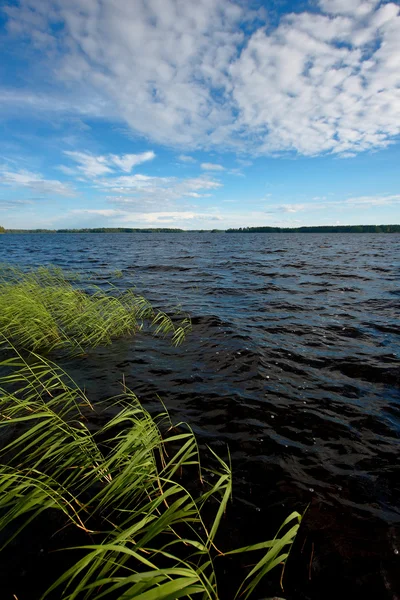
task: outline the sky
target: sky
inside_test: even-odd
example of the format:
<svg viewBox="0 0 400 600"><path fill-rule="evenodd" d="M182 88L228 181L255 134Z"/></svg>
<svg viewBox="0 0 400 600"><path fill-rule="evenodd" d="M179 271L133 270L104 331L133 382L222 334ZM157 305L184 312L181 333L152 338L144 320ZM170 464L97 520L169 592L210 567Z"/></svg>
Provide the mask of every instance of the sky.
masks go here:
<svg viewBox="0 0 400 600"><path fill-rule="evenodd" d="M400 3L369 0L0 0L0 225L12 228L140 227L177 227L185 229L224 229L230 227L400 223Z"/></svg>

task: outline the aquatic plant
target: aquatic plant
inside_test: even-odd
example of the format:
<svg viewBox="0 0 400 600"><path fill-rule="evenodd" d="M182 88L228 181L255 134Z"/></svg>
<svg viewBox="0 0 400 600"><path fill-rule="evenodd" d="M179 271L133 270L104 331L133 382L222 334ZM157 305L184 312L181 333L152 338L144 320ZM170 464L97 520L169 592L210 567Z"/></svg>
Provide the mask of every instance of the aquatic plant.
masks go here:
<svg viewBox="0 0 400 600"><path fill-rule="evenodd" d="M218 585L214 565L223 551L216 547L216 535L230 500L232 489L231 471L227 464L213 453L214 468L202 469L196 439L189 427L178 424L173 427L166 411L155 419L142 407L134 394L124 387L122 395L94 407L85 394L58 366L33 353L27 361L18 353L0 362L3 375L0 380L0 553L4 556L17 543L25 528L32 527L44 514L55 528L79 532L85 540L69 551L71 565L39 597L69 600L99 598L150 600L168 600L197 597L210 600L218 600ZM299 526L300 514L292 513L275 539L229 553L262 551L262 557L250 571L238 592L247 599L263 576L276 566L284 563ZM104 406L115 415L101 425L99 421ZM15 598L18 590L10 589Z"/></svg>
<svg viewBox="0 0 400 600"><path fill-rule="evenodd" d="M3 265L0 269L0 332L8 338L16 347L41 352L47 352L58 349L71 353L83 353L85 348L109 344L116 338L136 333L147 323L155 335L169 335L174 346L180 344L191 329L191 323L188 316L179 314L172 318L163 312L155 310L147 300L130 289L122 292L109 284L105 290L91 284L85 291L79 287L73 276L65 274L61 269L54 267L41 267L33 271L26 272Z"/></svg>

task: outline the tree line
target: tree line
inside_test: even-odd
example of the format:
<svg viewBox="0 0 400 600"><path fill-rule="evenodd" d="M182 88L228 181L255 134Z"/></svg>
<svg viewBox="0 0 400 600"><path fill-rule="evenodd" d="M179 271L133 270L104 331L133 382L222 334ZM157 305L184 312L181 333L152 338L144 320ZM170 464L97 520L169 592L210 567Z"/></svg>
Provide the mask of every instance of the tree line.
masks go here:
<svg viewBox="0 0 400 600"><path fill-rule="evenodd" d="M379 233L400 233L400 225L336 225L334 226L306 226L293 228L275 227L262 226L260 227L249 227L233 229L233 228L226 230L227 233L277 233L281 232L308 233Z"/></svg>
<svg viewBox="0 0 400 600"><path fill-rule="evenodd" d="M400 225L346 225L324 226L306 226L293 228L285 227L272 227L268 226L236 228L232 228L225 230L185 230L177 228L88 228L64 229L51 230L49 229L6 229L0 225L0 233L45 233L49 234L66 233L211 233L316 233L400 233Z"/></svg>
<svg viewBox="0 0 400 600"><path fill-rule="evenodd" d="M100 228L85 228L63 229L57 229L53 230L49 229L8 229L3 231L10 233L46 233L50 234L65 233L138 233L136 232L145 233L155 233L159 232L164 233L169 233L184 232L184 230L176 228L106 228L102 227Z"/></svg>

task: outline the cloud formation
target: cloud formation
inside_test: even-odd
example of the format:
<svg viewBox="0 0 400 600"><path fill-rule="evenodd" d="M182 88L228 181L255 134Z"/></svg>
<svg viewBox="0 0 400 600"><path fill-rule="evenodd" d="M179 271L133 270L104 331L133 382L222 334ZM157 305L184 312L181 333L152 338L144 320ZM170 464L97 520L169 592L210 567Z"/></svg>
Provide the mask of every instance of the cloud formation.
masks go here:
<svg viewBox="0 0 400 600"><path fill-rule="evenodd" d="M201 167L203 170L212 171L223 171L225 170L223 166L219 164L211 163L203 163L202 162Z"/></svg>
<svg viewBox="0 0 400 600"><path fill-rule="evenodd" d="M368 196L352 197L347 199L346 203L353 206L362 206L366 207L381 206L392 206L400 203L400 194L396 194L394 195L386 195Z"/></svg>
<svg viewBox="0 0 400 600"><path fill-rule="evenodd" d="M130 174L133 167L153 159L156 155L151 151L135 154L113 155L115 154L95 155L85 151L67 151L63 153L75 163L74 168L63 165L56 167L74 180L77 188L83 181L85 188L118 208L102 209L105 215L111 216L115 214L122 215L121 210L125 213L140 212L147 214L151 212L159 212L161 207L177 212L180 208L185 212L189 208L193 211L193 202L208 198L217 190L222 187L222 183L209 175L203 174L197 177L164 177L147 175L140 173ZM76 196L76 192L68 183L45 178L40 174L24 170L12 170L4 165L0 170L0 186L6 186L14 192L26 189L39 195ZM8 198L0 209L13 208L13 200Z"/></svg>
<svg viewBox="0 0 400 600"><path fill-rule="evenodd" d="M355 208L370 208L375 207L400 205L400 194L386 195L362 196L350 197L345 199L333 200L329 200L325 197L315 197L313 202L308 202L287 204L283 204L275 208L270 209L271 212L277 212L290 213L294 214L300 212L312 212L336 208L346 209Z"/></svg>
<svg viewBox="0 0 400 600"><path fill-rule="evenodd" d="M25 188L32 192L39 194L60 196L69 197L76 196L74 191L69 185L57 180L44 179L42 175L25 170L11 171L4 167L0 169L0 185L2 185L17 189Z"/></svg>
<svg viewBox="0 0 400 600"><path fill-rule="evenodd" d="M182 154L178 156L179 161L187 163L194 163L198 162L191 156Z"/></svg>
<svg viewBox="0 0 400 600"><path fill-rule="evenodd" d="M107 218L108 219L118 219L118 222L127 225L135 225L140 224L161 226L172 225L176 226L179 223L185 223L193 221L205 221L212 222L221 220L220 216L210 213L205 213L190 211L175 211L153 212L149 213L143 212L138 212L133 215L129 211L110 209L76 209L69 212L69 215L89 215Z"/></svg>
<svg viewBox="0 0 400 600"><path fill-rule="evenodd" d="M138 154L130 154L118 155L110 154L102 156L96 156L86 152L72 151L63 152L78 165L77 170L81 172L88 178L92 178L113 173L115 169L128 173L132 171L133 167L143 163L154 159L156 154L152 151L145 152ZM67 173L72 171L68 167L62 166L62 170Z"/></svg>
<svg viewBox="0 0 400 600"><path fill-rule="evenodd" d="M130 211L150 211L155 209L159 210L160 204L164 207L176 207L178 201L193 201L209 197L212 192L222 187L221 183L208 177L200 177L181 179L173 177L158 177L136 174L136 175L116 177L99 180L97 184L110 193L108 201Z"/></svg>
<svg viewBox="0 0 400 600"><path fill-rule="evenodd" d="M399 7L396 3L373 0L319 0L319 11L304 11L283 16L275 29L260 21L260 13L253 13L246 4L228 0L197 0L193 2L178 0L108 0L104 2L97 0L21 0L5 8L10 36L28 38L34 51L47 58L52 82L74 92L85 107L90 97L90 110L123 119L134 131L159 143L189 148L208 148L239 149L256 154L295 152L304 155L327 153L346 155L387 146L400 132L400 24ZM81 163L81 169L107 172L110 163ZM127 172L135 165L127 159L118 166Z"/></svg>
<svg viewBox="0 0 400 600"><path fill-rule="evenodd" d="M24 200L13 199L9 200L0 200L0 211L5 211L21 209L21 207L29 205L33 204L32 203L32 201L28 200Z"/></svg>
<svg viewBox="0 0 400 600"><path fill-rule="evenodd" d="M334 1L320 3L335 16L306 13L287 15L272 34L260 29L254 34L237 62L230 67L235 84L233 93L241 112L241 123L258 134L260 152L275 152L293 150L305 155L354 152L386 146L400 131L400 25L399 8L392 2L372 12L373 3ZM365 12L365 3L372 10ZM354 10L347 10L348 5L353 5Z"/></svg>

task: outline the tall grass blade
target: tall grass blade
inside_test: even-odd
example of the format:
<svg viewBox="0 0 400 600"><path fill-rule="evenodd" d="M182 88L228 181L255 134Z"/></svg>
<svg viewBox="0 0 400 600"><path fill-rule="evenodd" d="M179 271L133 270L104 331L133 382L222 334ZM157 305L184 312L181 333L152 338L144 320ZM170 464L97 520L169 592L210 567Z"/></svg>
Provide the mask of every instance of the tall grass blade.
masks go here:
<svg viewBox="0 0 400 600"><path fill-rule="evenodd" d="M156 311L146 299L138 295L131 289L121 291L114 286L109 285L106 291L93 285L83 291L78 285L77 276L72 276L55 267L43 267L27 272L0 264L0 332L18 348L42 353L57 350L72 354L82 354L86 348L110 344L116 338L133 335L144 328L146 324L155 335L170 336L173 345L180 345L191 330L191 321L187 315L176 315L172 317L161 311Z"/></svg>
<svg viewBox="0 0 400 600"><path fill-rule="evenodd" d="M89 600L97 598L155 600L199 597L210 600L219 600L213 560L222 552L216 549L214 542L232 493L231 469L213 452L218 468L203 470L204 477L200 477L199 451L195 437L189 429L171 429L170 418L164 413L156 420L141 406L136 396L125 388L122 395L107 402L116 414L92 433L86 425L86 420L100 415L86 396L60 368L37 355L31 355L27 360L17 353L0 363L7 372L0 380L0 530L3 542L0 552L8 552L11 542L17 542L21 532L44 514L58 515L58 523L85 536L86 542L70 550L73 563L42 596L66 600ZM266 550L266 554L251 571L242 586L247 599L268 571L285 559L298 527L299 517L296 513L289 517L275 540L231 552ZM210 483L208 474L216 475L216 483ZM211 520L208 506L215 512Z"/></svg>

